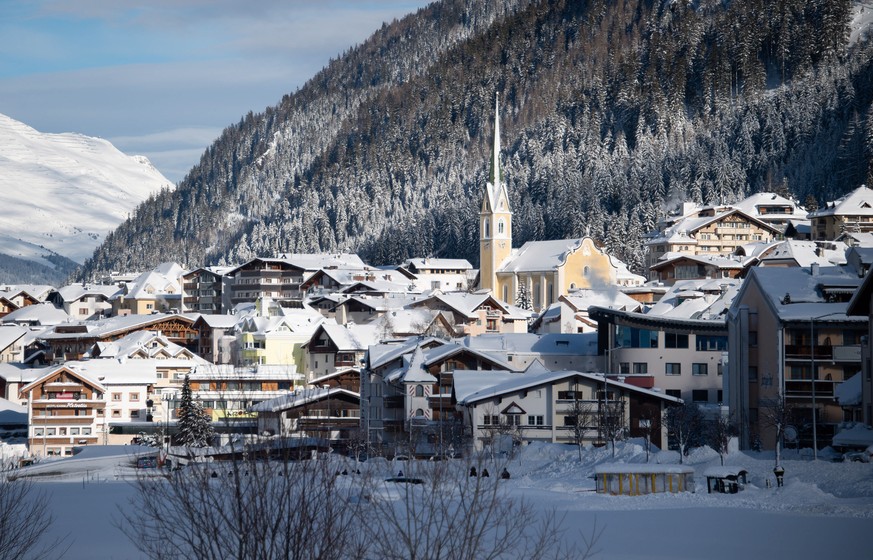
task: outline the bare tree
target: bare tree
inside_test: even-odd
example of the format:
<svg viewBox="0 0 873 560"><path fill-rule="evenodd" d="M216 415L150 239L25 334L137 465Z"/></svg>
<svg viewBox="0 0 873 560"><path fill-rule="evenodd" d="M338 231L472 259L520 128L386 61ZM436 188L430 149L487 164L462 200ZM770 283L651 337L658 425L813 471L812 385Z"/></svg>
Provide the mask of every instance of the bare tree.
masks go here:
<svg viewBox="0 0 873 560"><path fill-rule="evenodd" d="M423 484L405 484L397 488L399 499L380 499L379 483L368 493L373 497L361 512L369 522L364 524L369 557L393 560L458 560L472 558L490 560L523 558L530 559L559 558L588 558L594 553L593 548L599 534L595 528L589 539L583 536L584 548L562 545L562 518L553 511L543 514L528 503L506 496L505 481L498 476L484 477L466 476L458 471L458 465L440 463L415 474ZM480 462L467 465L466 470L475 466L480 474L487 465Z"/></svg>
<svg viewBox="0 0 873 560"><path fill-rule="evenodd" d="M353 491L330 472L327 461L264 460L255 453L239 453L231 461L192 465L163 477L141 478L134 483L137 491L129 508L120 508L119 528L148 556L155 559L224 558L270 560L275 558L337 560L356 557L360 547L354 527L355 517Z"/></svg>
<svg viewBox="0 0 873 560"><path fill-rule="evenodd" d="M598 400L598 413L599 429L602 437L611 443L613 459L615 456L617 441L624 438L626 432L626 428L624 418L624 402L621 400L612 400L608 399L608 393L604 391L603 398Z"/></svg>
<svg viewBox="0 0 873 560"><path fill-rule="evenodd" d="M783 395L779 395L774 398L763 401L760 410L760 418L762 426L774 429L775 435L775 466L781 466L781 455L785 430L791 423L793 418L793 407L787 403Z"/></svg>
<svg viewBox="0 0 873 560"><path fill-rule="evenodd" d="M700 440L703 433L704 423L704 416L698 405L692 402L684 402L683 404L669 407L665 412L665 422L669 433L679 446L680 456L680 463L684 462L684 458L691 446Z"/></svg>
<svg viewBox="0 0 873 560"><path fill-rule="evenodd" d="M707 433L710 445L715 451L719 453L721 465L724 465L724 459L728 452L731 437L735 435L735 428L729 417L719 413L709 423Z"/></svg>
<svg viewBox="0 0 873 560"><path fill-rule="evenodd" d="M14 481L0 480L0 560L16 560L24 558L40 560L52 558L60 558L68 550L69 545L63 546L63 538L49 539L43 538L52 526L51 503L44 493L35 491L33 484L30 480L19 479Z"/></svg>
<svg viewBox="0 0 873 560"><path fill-rule="evenodd" d="M588 434L593 428L598 416L597 405L591 401L587 401L575 398L578 393L574 391L574 398L567 409L567 415L565 425L570 425L573 442L577 446L580 462L583 458L582 450Z"/></svg>
<svg viewBox="0 0 873 560"><path fill-rule="evenodd" d="M641 416L639 420L639 428L644 437L644 446L646 453L646 460L648 463L650 454L652 436L658 424L656 416L658 416L651 411L646 411Z"/></svg>

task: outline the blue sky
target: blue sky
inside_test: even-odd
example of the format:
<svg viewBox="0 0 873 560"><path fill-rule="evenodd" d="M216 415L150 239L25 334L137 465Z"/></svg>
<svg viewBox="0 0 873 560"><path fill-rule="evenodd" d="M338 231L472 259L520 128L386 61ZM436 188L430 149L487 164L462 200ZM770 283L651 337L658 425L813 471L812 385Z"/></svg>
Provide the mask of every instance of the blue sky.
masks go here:
<svg viewBox="0 0 873 560"><path fill-rule="evenodd" d="M157 0L134 2L122 0L0 0L0 112L44 132L75 132L108 139L125 153L146 155L173 183L180 180L224 127L237 121L249 111L260 112L297 88L345 49L364 40L384 23L428 4L430 0Z"/></svg>

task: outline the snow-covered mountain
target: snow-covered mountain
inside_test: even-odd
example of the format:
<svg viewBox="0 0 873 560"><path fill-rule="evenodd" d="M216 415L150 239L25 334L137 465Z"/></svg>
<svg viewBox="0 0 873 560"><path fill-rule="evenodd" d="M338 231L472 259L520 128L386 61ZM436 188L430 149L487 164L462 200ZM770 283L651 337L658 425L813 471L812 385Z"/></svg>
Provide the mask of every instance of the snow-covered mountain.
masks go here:
<svg viewBox="0 0 873 560"><path fill-rule="evenodd" d="M47 262L43 257L53 252L78 263L84 262L109 232L119 225L135 207L157 190L174 187L145 157L125 155L105 140L73 133L55 134L43 133L0 113L0 189L3 199L0 209L0 265L5 255L42 264Z"/></svg>

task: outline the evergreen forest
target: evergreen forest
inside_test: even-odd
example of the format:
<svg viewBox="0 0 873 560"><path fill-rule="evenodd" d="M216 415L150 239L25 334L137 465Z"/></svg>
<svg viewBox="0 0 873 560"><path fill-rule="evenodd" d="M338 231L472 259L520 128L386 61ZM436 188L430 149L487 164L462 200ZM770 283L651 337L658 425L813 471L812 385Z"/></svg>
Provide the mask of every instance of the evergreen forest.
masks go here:
<svg viewBox="0 0 873 560"><path fill-rule="evenodd" d="M284 252L354 251L372 265L395 263L412 256L455 257L478 263L478 211L488 171L495 95L500 97L503 172L512 201L514 242L590 235L639 273L643 266L642 238L671 205L683 200L728 204L755 192L776 191L814 207L873 180L873 42L852 32L852 0L440 0L376 31L366 42L342 54L300 88L260 113L251 112L224 130L175 189L162 191L145 202L101 245L76 276L85 280L110 270L144 270L171 259L189 266L242 263L256 256L276 256Z"/></svg>

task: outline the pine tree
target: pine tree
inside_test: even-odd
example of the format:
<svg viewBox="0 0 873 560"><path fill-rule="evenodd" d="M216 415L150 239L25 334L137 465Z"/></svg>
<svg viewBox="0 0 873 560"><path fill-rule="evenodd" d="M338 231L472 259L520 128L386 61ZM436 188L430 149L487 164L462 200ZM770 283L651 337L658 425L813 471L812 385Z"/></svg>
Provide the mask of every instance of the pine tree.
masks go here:
<svg viewBox="0 0 873 560"><path fill-rule="evenodd" d="M178 443L185 446L194 447L206 447L210 445L214 432L209 417L205 412L201 404L193 399L188 374L184 379L178 414L178 424L179 430Z"/></svg>
<svg viewBox="0 0 873 560"><path fill-rule="evenodd" d="M524 284L520 284L515 300L515 305L520 308L529 311L533 309L530 296L525 285Z"/></svg>

